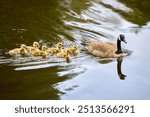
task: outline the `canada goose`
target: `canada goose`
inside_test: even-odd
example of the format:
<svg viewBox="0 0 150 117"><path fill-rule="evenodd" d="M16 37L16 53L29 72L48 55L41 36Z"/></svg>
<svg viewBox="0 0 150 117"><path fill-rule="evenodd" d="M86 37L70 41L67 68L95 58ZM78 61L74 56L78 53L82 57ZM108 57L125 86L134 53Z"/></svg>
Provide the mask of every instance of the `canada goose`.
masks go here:
<svg viewBox="0 0 150 117"><path fill-rule="evenodd" d="M27 53L26 49L27 49L26 45L22 44L20 48L16 48L12 50L9 51L8 54L14 57L19 54L24 55L28 54Z"/></svg>
<svg viewBox="0 0 150 117"><path fill-rule="evenodd" d="M85 43L86 47L90 53L94 55L95 56L101 57L104 58L115 58L127 56L127 54L122 52L121 43L122 42L127 43L125 40L125 36L121 34L121 36L120 34L117 40L117 45L114 44L109 42L91 41L93 40L87 41Z"/></svg>
<svg viewBox="0 0 150 117"><path fill-rule="evenodd" d="M41 53L41 57L42 55L43 59L46 59L48 55L47 49L46 45L43 45L42 48Z"/></svg>
<svg viewBox="0 0 150 117"><path fill-rule="evenodd" d="M77 47L77 45L72 45L74 46L70 48L66 48L65 51L69 50L72 55L76 55L80 52L79 51Z"/></svg>
<svg viewBox="0 0 150 117"><path fill-rule="evenodd" d="M47 51L49 52L48 53L52 54L56 54L62 51L62 43L60 41L58 44L57 42L57 47L55 48L56 47L50 48L49 47Z"/></svg>

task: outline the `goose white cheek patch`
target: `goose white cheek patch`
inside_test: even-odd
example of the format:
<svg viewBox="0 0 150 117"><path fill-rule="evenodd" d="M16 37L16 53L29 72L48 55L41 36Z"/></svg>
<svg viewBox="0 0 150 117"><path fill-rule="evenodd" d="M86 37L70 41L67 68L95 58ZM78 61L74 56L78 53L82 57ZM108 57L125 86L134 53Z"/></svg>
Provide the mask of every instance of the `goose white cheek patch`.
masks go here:
<svg viewBox="0 0 150 117"><path fill-rule="evenodd" d="M119 35L118 39L121 41L121 39Z"/></svg>

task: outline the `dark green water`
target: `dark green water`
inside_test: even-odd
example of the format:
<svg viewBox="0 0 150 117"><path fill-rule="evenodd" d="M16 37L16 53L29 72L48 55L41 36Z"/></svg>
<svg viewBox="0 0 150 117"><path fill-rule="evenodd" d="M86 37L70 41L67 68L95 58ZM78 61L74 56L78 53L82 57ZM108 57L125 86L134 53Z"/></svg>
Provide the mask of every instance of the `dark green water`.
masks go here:
<svg viewBox="0 0 150 117"><path fill-rule="evenodd" d="M150 54L149 41L150 33L150 0L132 0L128 1L122 0L43 0L45 1L37 0L28 0L24 1L20 0L4 0L0 2L0 99L69 99L150 99L150 59L149 61ZM69 47L74 42L76 42L81 52L80 55L71 58L71 62L67 63L62 59L58 59L54 56L45 61L40 58L35 58L31 57L14 59L5 54L8 50L18 47L23 43L30 45L37 40L40 44L45 43L50 46L54 46L58 41L62 41L65 47ZM122 45L127 49L133 51L131 55L121 60L114 59L108 60L95 57L89 54L80 43L82 39L91 39L116 43L116 39L119 34L124 34L128 43L127 45Z"/></svg>

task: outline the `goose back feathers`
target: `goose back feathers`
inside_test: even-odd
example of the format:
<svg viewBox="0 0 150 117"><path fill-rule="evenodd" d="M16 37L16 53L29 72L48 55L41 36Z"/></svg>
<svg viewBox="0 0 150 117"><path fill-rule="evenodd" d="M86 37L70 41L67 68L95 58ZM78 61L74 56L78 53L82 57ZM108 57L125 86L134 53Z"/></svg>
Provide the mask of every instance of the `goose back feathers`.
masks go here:
<svg viewBox="0 0 150 117"><path fill-rule="evenodd" d="M93 41L94 40L86 41L85 43L86 47L88 50L92 55L104 58L114 58L123 57L127 55L127 54L122 52L121 45L121 41L126 42L124 38L124 36L120 35L117 40L118 43L120 43L116 45L114 44L109 42Z"/></svg>

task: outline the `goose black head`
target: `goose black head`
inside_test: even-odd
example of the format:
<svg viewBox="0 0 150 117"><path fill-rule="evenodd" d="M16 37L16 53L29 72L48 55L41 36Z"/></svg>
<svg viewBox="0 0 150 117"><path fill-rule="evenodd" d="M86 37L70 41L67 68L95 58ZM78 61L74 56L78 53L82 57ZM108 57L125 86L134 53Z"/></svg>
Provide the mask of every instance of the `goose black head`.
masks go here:
<svg viewBox="0 0 150 117"><path fill-rule="evenodd" d="M123 53L122 50L121 46L121 42L123 42L127 44L126 39L125 41L125 36L122 34L120 34L117 40L117 51L114 53L118 54Z"/></svg>
<svg viewBox="0 0 150 117"><path fill-rule="evenodd" d="M126 39L125 41L125 36L122 34L119 35L119 40L127 44Z"/></svg>

